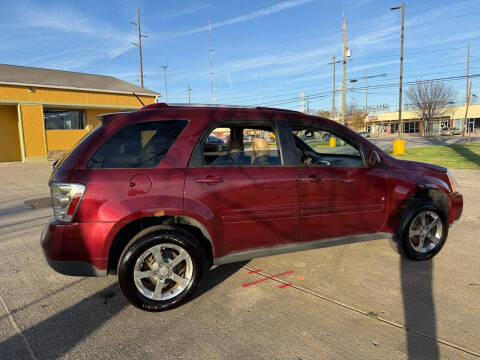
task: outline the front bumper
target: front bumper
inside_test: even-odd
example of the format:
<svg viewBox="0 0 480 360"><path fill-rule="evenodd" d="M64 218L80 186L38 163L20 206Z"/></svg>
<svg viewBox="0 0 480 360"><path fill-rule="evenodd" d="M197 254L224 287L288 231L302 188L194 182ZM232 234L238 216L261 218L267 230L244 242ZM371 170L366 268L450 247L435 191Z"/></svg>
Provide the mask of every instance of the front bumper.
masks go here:
<svg viewBox="0 0 480 360"><path fill-rule="evenodd" d="M459 192L455 192L450 194L451 207L450 218L450 223L452 224L460 218L462 214L463 208L463 197Z"/></svg>
<svg viewBox="0 0 480 360"><path fill-rule="evenodd" d="M46 225L42 233L40 241L47 263L56 271L64 275L77 276L107 276L108 250L105 246L105 241L114 223L97 222L81 223L62 223L55 220Z"/></svg>

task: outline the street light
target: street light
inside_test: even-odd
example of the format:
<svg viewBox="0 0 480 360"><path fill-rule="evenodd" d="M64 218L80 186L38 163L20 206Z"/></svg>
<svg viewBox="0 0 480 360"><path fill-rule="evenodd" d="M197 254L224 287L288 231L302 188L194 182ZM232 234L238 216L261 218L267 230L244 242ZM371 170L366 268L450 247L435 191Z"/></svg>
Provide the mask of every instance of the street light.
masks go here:
<svg viewBox="0 0 480 360"><path fill-rule="evenodd" d="M402 3L401 6L393 7L390 10L394 11L400 9L402 10L401 21L401 41L400 64L400 71L399 94L399 117L398 136L401 137L402 117L401 118L402 104L402 90L403 68L403 59L404 37L404 19L405 7L405 3Z"/></svg>

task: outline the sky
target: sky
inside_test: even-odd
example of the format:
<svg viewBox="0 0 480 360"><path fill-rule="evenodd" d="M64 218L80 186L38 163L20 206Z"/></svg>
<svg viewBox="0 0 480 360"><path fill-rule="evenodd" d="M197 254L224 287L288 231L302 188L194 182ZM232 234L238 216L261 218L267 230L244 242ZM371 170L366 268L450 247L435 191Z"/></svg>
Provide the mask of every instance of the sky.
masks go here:
<svg viewBox="0 0 480 360"><path fill-rule="evenodd" d="M0 0L0 63L115 76L130 83L139 84L139 48L131 43L138 43L137 27L129 23L137 20L136 10L140 8L142 33L149 37L142 38L144 87L165 94L165 64L169 103L186 103L188 99L187 85L191 85L191 103L212 103L212 97L209 61L209 39L208 24L210 19L212 31L213 63L216 104L258 105L300 110L300 92L307 96L309 109L330 110L332 105L333 76L332 55L341 60L343 48L342 18L347 19L347 44L352 54L347 63L347 103L364 108L366 99L365 77L368 70L368 103L369 107L387 105L393 111L397 110L398 98L401 12L389 8L401 5L400 1L380 0L236 0L172 0L64 1ZM480 0L418 0L405 2L404 90L415 80L447 78L444 82L454 88L458 104L465 102L467 46L470 42L470 72L472 76L472 93L479 92L475 75L480 75L480 28L475 24L480 13ZM342 67L340 62L336 67L336 108L340 106Z"/></svg>

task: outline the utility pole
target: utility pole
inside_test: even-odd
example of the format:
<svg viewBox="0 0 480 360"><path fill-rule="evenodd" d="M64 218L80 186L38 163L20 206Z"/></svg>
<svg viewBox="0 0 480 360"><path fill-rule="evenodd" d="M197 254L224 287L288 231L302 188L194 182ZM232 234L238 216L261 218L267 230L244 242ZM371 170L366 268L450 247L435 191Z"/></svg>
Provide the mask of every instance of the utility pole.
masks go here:
<svg viewBox="0 0 480 360"><path fill-rule="evenodd" d="M403 69L403 63L404 41L404 19L405 7L405 3L402 3L400 7L394 7L390 9L393 10L402 9L401 22L401 41L400 64L400 71L399 94L399 115L398 132L398 136L401 137L402 123L402 117L401 113L402 109L402 91Z"/></svg>
<svg viewBox="0 0 480 360"><path fill-rule="evenodd" d="M305 96L304 91L301 91L300 94L300 112L305 113Z"/></svg>
<svg viewBox="0 0 480 360"><path fill-rule="evenodd" d="M191 102L191 90L192 90L190 86L191 85L187 85L188 99L188 104L192 103Z"/></svg>
<svg viewBox="0 0 480 360"><path fill-rule="evenodd" d="M332 62L328 64L333 64L333 79L332 98L332 109L331 116L332 120L334 119L335 115L335 111L336 91L336 87L335 72L336 64L341 62L341 60L337 61L335 59L337 58L334 56L332 56Z"/></svg>
<svg viewBox="0 0 480 360"><path fill-rule="evenodd" d="M368 117L368 69L366 69L366 86L365 103L365 110Z"/></svg>
<svg viewBox="0 0 480 360"><path fill-rule="evenodd" d="M467 91L466 106L465 117L465 121L464 121L467 127L468 136L468 140L467 143L470 144L471 140L471 135L470 126L468 118L468 113L470 101L471 89L472 82L470 82L468 86L467 84Z"/></svg>
<svg viewBox="0 0 480 360"><path fill-rule="evenodd" d="M343 65L342 86L342 118L341 123L346 126L346 59L347 55L346 34L346 30L347 22L345 16L343 19Z"/></svg>
<svg viewBox="0 0 480 360"><path fill-rule="evenodd" d="M168 64L164 65L162 65L161 68L163 69L164 73L164 78L165 96L165 102L169 103L168 102L168 98L167 83L167 72Z"/></svg>
<svg viewBox="0 0 480 360"><path fill-rule="evenodd" d="M335 66L336 62L335 60L335 56L332 56L333 72L333 78L332 97L332 103L331 118L334 119L335 115L335 85L336 87L335 80Z"/></svg>
<svg viewBox="0 0 480 360"><path fill-rule="evenodd" d="M140 73L140 79L142 89L144 86L143 77L143 73L142 52L142 37L149 37L141 34L140 12L140 11L139 7L138 9L137 7L137 23L131 21L130 23L138 27L138 43L130 43L132 44L139 47L139 53Z"/></svg>
<svg viewBox="0 0 480 360"><path fill-rule="evenodd" d="M469 89L469 67L470 69L469 62L470 58L469 51L469 44L468 42L467 49L467 63L466 82L466 98L465 102L466 106L466 111L465 115L464 128L464 130L466 125L467 127L467 132L469 132L469 124L467 124L467 115L469 102L470 98Z"/></svg>
<svg viewBox="0 0 480 360"><path fill-rule="evenodd" d="M210 18L209 19L208 29L209 31L209 52L210 70L211 84L212 100L212 104L215 104L216 101L215 96L215 84L214 80L213 61L213 57L212 36L212 32Z"/></svg>

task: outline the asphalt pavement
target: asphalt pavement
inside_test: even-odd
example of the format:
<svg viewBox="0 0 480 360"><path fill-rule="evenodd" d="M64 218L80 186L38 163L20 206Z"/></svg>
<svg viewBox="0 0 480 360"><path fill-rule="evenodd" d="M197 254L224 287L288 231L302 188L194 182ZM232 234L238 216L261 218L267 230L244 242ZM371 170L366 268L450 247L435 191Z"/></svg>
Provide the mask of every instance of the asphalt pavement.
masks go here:
<svg viewBox="0 0 480 360"><path fill-rule="evenodd" d="M445 145L462 144L466 144L468 140L467 136L463 137L459 135L454 136L445 136L429 137L407 136L403 136L402 138L405 142L406 148L419 147L424 146ZM372 142L383 150L393 150L393 140L397 140L397 136L383 136L381 137L371 137L367 139ZM480 141L480 136L471 136L471 142L476 142Z"/></svg>
<svg viewBox="0 0 480 360"><path fill-rule="evenodd" d="M392 248L388 240L369 241L264 258L214 268L208 273L200 291L194 300L176 309L161 313L147 313L132 307L122 296L114 276L103 278L77 278L57 274L45 263L39 242L42 227L52 215L48 202L49 191L47 185L50 170L47 162L0 164L0 331L0 359L121 359L138 358L173 359L471 359L480 357L480 261L480 179L480 171L454 170L465 198L464 214L459 222L451 228L449 238L443 250L432 261L414 262L402 259Z"/></svg>

